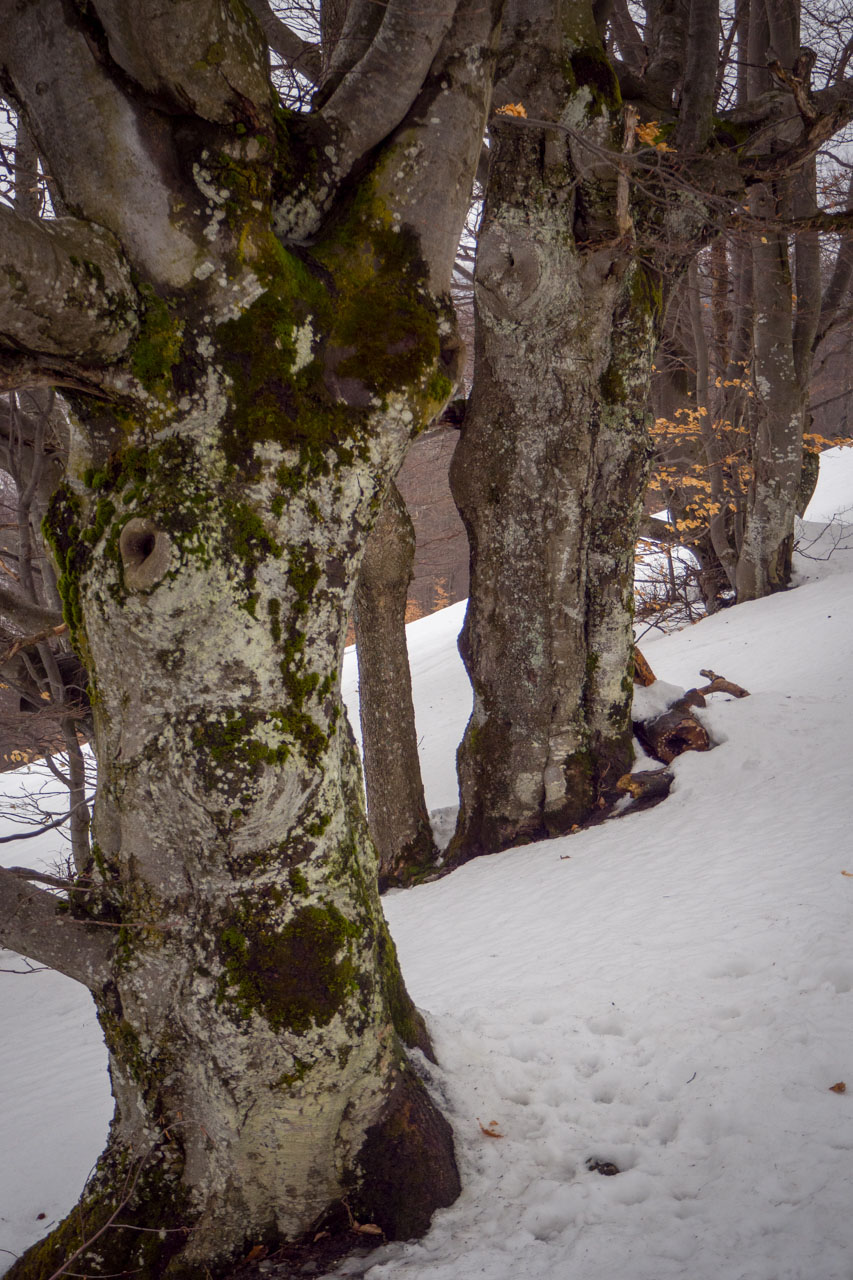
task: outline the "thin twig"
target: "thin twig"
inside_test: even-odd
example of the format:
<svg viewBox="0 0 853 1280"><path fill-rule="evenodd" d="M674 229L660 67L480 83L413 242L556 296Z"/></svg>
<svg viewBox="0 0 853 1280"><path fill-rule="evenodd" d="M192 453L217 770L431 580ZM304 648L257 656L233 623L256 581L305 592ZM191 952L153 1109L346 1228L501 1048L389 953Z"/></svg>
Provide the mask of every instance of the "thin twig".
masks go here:
<svg viewBox="0 0 853 1280"><path fill-rule="evenodd" d="M23 840L30 839L45 833L62 825L70 818L75 811L85 804L85 801L81 801L65 814L53 821L33 831L24 834L16 835L12 835L0 837L0 844L12 843L18 840Z"/></svg>
<svg viewBox="0 0 853 1280"><path fill-rule="evenodd" d="M66 633L68 629L68 624L64 622L59 625L47 628L33 635L16 639L13 643L4 653L0 654L0 666L16 656L22 649L34 647L48 640Z"/></svg>

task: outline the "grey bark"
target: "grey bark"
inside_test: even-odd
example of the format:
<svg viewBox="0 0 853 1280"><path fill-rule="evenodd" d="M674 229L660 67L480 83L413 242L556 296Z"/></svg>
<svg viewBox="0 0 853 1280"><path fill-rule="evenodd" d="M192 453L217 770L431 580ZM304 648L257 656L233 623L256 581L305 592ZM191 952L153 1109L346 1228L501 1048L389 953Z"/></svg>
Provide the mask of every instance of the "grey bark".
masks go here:
<svg viewBox="0 0 853 1280"><path fill-rule="evenodd" d="M115 930L83 922L74 918L66 901L45 890L36 888L4 868L0 868L0 936L5 947L36 958L43 963L57 969L93 990L101 990L111 978L116 943Z"/></svg>
<svg viewBox="0 0 853 1280"><path fill-rule="evenodd" d="M406 505L394 483L389 484L380 515L368 539L356 589L354 616L359 672L359 700L369 827L379 855L380 888L410 883L435 866L438 856L425 803L418 748L405 629L407 590L413 574L415 535Z"/></svg>
<svg viewBox="0 0 853 1280"><path fill-rule="evenodd" d="M577 13L567 44L558 7L522 3L512 10L503 28L512 70L495 95L524 103L531 118L570 123L577 134L573 142L546 127L520 128L510 119L491 121L492 157L475 274L476 337L474 387L451 470L451 485L471 543L471 594L459 647L474 687L474 709L458 757L461 809L449 856L457 861L509 845L569 830L610 798L631 760L630 694L631 610L633 547L649 453L645 401L654 334L655 281L633 257L616 224L617 166L601 164L597 148L624 146L624 126L618 104L607 109L582 82L568 86L559 69L575 55L604 59L590 11L586 27Z"/></svg>
<svg viewBox="0 0 853 1280"><path fill-rule="evenodd" d="M717 59L719 39L719 4L704 0L690 0L688 21L684 84L676 133L676 146L679 151L696 152L705 147L712 133L714 107L717 89Z"/></svg>
<svg viewBox="0 0 853 1280"><path fill-rule="evenodd" d="M416 1236L459 1189L450 1133L405 1054L408 1046L431 1052L425 1027L405 991L378 901L375 856L363 816L357 757L340 701L340 662L361 556L380 498L410 439L445 403L457 374L458 350L449 298L451 267L482 139L499 6L461 0L442 16L444 39L431 67L415 24L399 59L370 60L387 133L351 125L375 149L340 200L312 185L312 153L297 124L273 112L262 36L242 5L167 6L102 4L79 11L43 0L13 23L0 47L3 76L79 226L121 255L134 272L123 342L89 362L103 336L45 358L45 368L75 390L67 477L47 513L69 628L93 682L94 744L99 766L91 871L70 892L73 936L109 937L114 950L105 970L60 955L41 891L25 890L32 924L22 936L20 897L2 937L74 973L90 972L108 1049L117 1110L106 1151L77 1211L10 1273L17 1279L49 1276L122 1205L122 1221L142 1231L107 1232L74 1262L79 1271L221 1274L255 1242L298 1238L342 1204L389 1235ZM288 185L310 204L311 244L297 250L276 210L287 204ZM30 330L31 306L8 310L8 339L31 360L44 354ZM21 376L12 354L2 362L10 381ZM422 81L399 81L415 65ZM89 164L95 138L103 164Z"/></svg>
<svg viewBox="0 0 853 1280"><path fill-rule="evenodd" d="M47 365L53 357L100 365L113 360L124 352L135 331L134 291L131 286L128 268L112 236L102 229L69 218L37 223L0 205L0 234L2 238L2 268L0 272L0 349L24 347L32 357L41 357ZM17 379L0 382L0 388L19 384Z"/></svg>

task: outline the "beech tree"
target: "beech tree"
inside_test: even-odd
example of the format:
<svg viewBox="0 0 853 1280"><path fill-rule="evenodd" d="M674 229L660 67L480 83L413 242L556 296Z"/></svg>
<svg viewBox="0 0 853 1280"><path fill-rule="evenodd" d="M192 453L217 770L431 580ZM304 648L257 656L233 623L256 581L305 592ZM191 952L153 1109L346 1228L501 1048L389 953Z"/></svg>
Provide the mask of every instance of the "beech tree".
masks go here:
<svg viewBox="0 0 853 1280"><path fill-rule="evenodd" d="M483 135L499 3L462 0L439 6L359 0L321 12L322 57L258 3L35 0L3 7L0 84L37 152L58 216L46 219L24 205L0 205L0 387L59 387L69 408L70 438L63 480L45 515L71 642L89 673L98 773L91 852L64 899L4 871L0 876L0 941L83 982L93 993L107 1044L116 1109L107 1147L74 1213L11 1268L14 1279L48 1277L69 1260L88 1275L218 1275L251 1244L297 1239L340 1205L392 1236L415 1236L459 1191L450 1133L407 1057L407 1046L431 1053L427 1033L405 990L380 908L355 751L338 692L342 647L364 543L408 441L446 402L456 379L459 349L449 297L451 270ZM267 40L290 49L320 81L309 112L283 111L271 84Z"/></svg>
<svg viewBox="0 0 853 1280"><path fill-rule="evenodd" d="M471 595L460 647L474 687L474 710L458 755L461 808L450 857L458 861L502 847L567 831L607 810L631 761L632 564L650 453L648 397L653 354L662 333L663 291L681 277L695 254L755 193L758 201L805 168L817 149L853 115L853 84L836 63L829 82L812 90L799 51L796 0L748 0L721 26L719 5L703 0L648 0L639 26L625 0L593 5L560 0L511 0L504 20L494 94L488 181L475 270L476 350L474 385L450 475L471 544ZM754 558L766 563L780 545L777 497L799 470L790 434L801 421L798 394L782 369L777 334L764 324L760 359L780 367L774 388L790 392L769 408L762 439L776 431L752 501ZM747 84L742 102L725 104L720 66L739 28L746 32L750 61L771 69ZM768 236L765 224L793 214L777 201L757 227L756 270L780 273L784 225Z"/></svg>

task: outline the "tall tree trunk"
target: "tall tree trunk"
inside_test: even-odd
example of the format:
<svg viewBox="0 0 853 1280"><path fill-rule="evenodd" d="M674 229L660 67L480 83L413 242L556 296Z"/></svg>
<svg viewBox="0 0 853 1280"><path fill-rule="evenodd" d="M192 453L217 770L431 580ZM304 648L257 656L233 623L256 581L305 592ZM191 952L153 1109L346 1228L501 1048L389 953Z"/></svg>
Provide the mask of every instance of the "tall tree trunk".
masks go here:
<svg viewBox="0 0 853 1280"><path fill-rule="evenodd" d="M427 814L419 759L405 627L407 591L413 575L415 533L406 505L395 484L390 482L380 515L367 543L356 590L354 615L359 674L359 704L363 743L365 783L370 831L379 855L380 888L410 883L435 865L438 854Z"/></svg>
<svg viewBox="0 0 853 1280"><path fill-rule="evenodd" d="M615 166L598 163L595 152L544 126L521 126L497 115L491 125L492 155L475 275L476 337L474 387L451 468L451 483L471 544L471 594L459 646L474 688L474 710L458 755L461 809L449 856L458 861L507 846L571 830L609 800L632 758L630 712L634 541L650 456L645 403L660 295L655 275L631 254ZM615 83L608 98L609 69L592 22L562 48L560 23L519 6L520 25L504 34L518 55L517 40L529 41L502 93L525 106L531 118L568 120L598 148L630 145ZM561 76L565 58L573 69L570 83Z"/></svg>
<svg viewBox="0 0 853 1280"><path fill-rule="evenodd" d="M417 1235L460 1190L450 1131L408 1059L407 1047L430 1053L429 1037L405 990L378 900L376 858L364 818L357 755L339 696L343 644L365 540L409 441L451 395L459 356L449 292L452 264L481 143L499 7L466 0L439 12L390 5L375 40L317 113L292 119L274 110L260 33L241 5L197 4L192 24L162 4L114 5L105 0L78 22L52 3L30 7L10 29L3 64L38 146L76 217L42 225L0 209L3 259L18 249L26 277L0 294L2 377L65 383L75 418L67 475L46 516L73 644L90 673L98 776L91 861L66 904L0 871L0 935L4 944L56 965L92 988L108 1047L116 1110L106 1150L75 1212L12 1267L13 1280L45 1280L66 1264L89 1276L196 1277L220 1274L254 1244L296 1239L337 1210L399 1238ZM96 174L87 161L102 133L110 138Z"/></svg>
<svg viewBox="0 0 853 1280"><path fill-rule="evenodd" d="M812 349L818 318L819 261L815 236L803 235L798 248L799 264L797 285L804 289L801 299L794 287L789 259L789 236L771 226L752 237L753 351L756 404L753 419L752 457L753 471L736 574L737 600L755 599L787 587L791 576L795 518L800 492ZM754 0L750 8L750 92L754 94L768 86L769 74L762 68L769 49L785 69L793 68L799 51L799 7L795 0ZM808 165L807 173L757 187L750 196L752 214L771 223L782 213L812 213L816 206L814 164ZM769 131L760 148L770 154L781 145L774 131Z"/></svg>
<svg viewBox="0 0 853 1280"><path fill-rule="evenodd" d="M124 446L92 461L55 499L49 517L67 613L94 683L95 747L100 766L93 844L95 892L74 899L77 917L119 929L113 972L95 994L108 1046L116 1108L110 1141L81 1209L12 1275L43 1277L107 1220L133 1179L138 1213L122 1211L121 1221L165 1230L165 1235L111 1231L85 1257L90 1275L134 1265L153 1276L173 1249L191 1271L233 1256L248 1243L298 1236L345 1196L353 1213L396 1236L415 1236L458 1189L450 1132L406 1060L403 1044L430 1051L424 1026L405 993L377 897L375 857L361 813L358 765L337 689L343 638L361 551L361 536L384 469L396 468L408 435L406 423L386 417L381 458L363 448L376 411L312 407L311 434L298 451L258 409L268 395L299 394L282 370L274 335L299 331L303 306L284 289L298 265L276 250L276 278L241 318L196 328L196 340L210 343L204 400L191 362L181 357L170 370L194 404L178 432L151 440L146 413L122 419ZM80 420L92 426L91 409L79 404ZM317 380L329 372L313 359Z"/></svg>
<svg viewBox="0 0 853 1280"><path fill-rule="evenodd" d="M755 599L786 587L790 579L794 536L794 521L801 478L803 438L808 388L799 382L794 358L791 273L789 268L787 235L770 229L753 241L754 378L757 399L752 447L753 476L750 485L743 539L736 570L736 588L738 601ZM771 219L776 215L774 194L763 189L752 196L753 206Z"/></svg>

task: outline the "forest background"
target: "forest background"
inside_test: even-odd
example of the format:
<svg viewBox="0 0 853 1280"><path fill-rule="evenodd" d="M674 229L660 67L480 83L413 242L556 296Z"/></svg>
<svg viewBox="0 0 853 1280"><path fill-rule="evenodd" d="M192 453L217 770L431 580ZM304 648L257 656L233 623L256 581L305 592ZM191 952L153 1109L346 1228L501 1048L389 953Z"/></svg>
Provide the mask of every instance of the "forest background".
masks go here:
<svg viewBox="0 0 853 1280"><path fill-rule="evenodd" d="M45 753L69 794L70 864L55 875L24 867L1 872L4 942L90 986L109 1047L117 1109L107 1148L76 1214L14 1272L45 1277L112 1223L118 1201L144 1235L112 1233L106 1266L138 1265L152 1275L228 1267L254 1236L288 1242L323 1223L371 1222L388 1235L415 1235L460 1189L449 1129L404 1050L432 1053L428 1032L406 993L378 901L374 845L381 887L433 875L440 863L420 780L403 626L414 539L394 479L412 438L442 418L459 435L448 474L469 544L469 603L460 642L475 701L458 756L460 809L442 867L599 823L625 800L658 800L672 781L665 769L626 784L634 754L634 562L638 533L653 540L659 599L691 620L789 587L797 520L814 488L816 451L831 442L812 419L821 369L825 413L846 402L851 257L845 132L853 115L850 18L843 6L813 12L791 0L749 0L730 11L700 2L455 4L434 13L403 2L323 6L317 18L254 3L204 7L187 27L178 11L39 1L16 10L0 47L8 129L0 322L8 537L1 590L12 750ZM369 841L354 754L340 706L339 669L351 613L359 651ZM463 354L466 278L473 287L470 393ZM83 741L99 760L91 826ZM283 1205L271 1171L285 1148L289 1180ZM696 718L679 706L678 735L690 739Z"/></svg>

